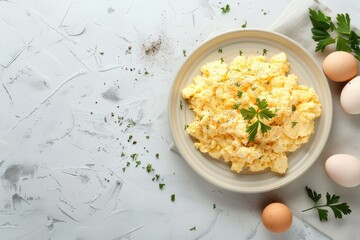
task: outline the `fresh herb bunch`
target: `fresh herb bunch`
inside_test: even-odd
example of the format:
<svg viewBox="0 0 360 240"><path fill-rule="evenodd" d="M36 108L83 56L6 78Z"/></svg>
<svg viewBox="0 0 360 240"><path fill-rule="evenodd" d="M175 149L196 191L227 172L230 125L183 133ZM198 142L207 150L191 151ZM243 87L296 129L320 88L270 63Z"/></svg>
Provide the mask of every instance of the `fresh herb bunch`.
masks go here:
<svg viewBox="0 0 360 240"><path fill-rule="evenodd" d="M328 210L322 208L327 207L331 208L334 213L335 218L337 219L341 219L343 215L347 215L351 213L351 211L347 203L339 203L340 197L341 196L331 195L327 192L326 195L326 204L321 205L317 205L322 196L315 191L313 191L308 187L306 185L306 190L309 198L311 198L314 202L314 206L310 208L303 210L302 212L308 211L312 209L317 209L318 211L320 221L328 221Z"/></svg>
<svg viewBox="0 0 360 240"><path fill-rule="evenodd" d="M311 30L313 35L311 39L316 40L317 44L315 51L323 51L329 45L336 43L336 50L339 51L353 52L358 60L360 60L360 49L359 45L360 41L360 37L355 32L351 30L350 23L350 18L349 14L337 14L336 21L337 19L336 26L332 21L331 17L325 15L322 11L318 10L317 13L314 9L309 9L310 19L312 23L313 27ZM329 32L336 32L336 36L332 37Z"/></svg>
<svg viewBox="0 0 360 240"><path fill-rule="evenodd" d="M260 125L261 132L264 134L272 128L259 120L264 119L268 120L276 116L276 114L271 111L271 110L267 108L268 104L266 100L264 99L260 100L258 97L256 100L258 108L258 110L255 110L255 108L251 106L249 109L241 109L240 112L244 118L245 120L249 120L249 122L254 118L256 117L257 121L247 127L246 132L249 133L249 141L253 142L257 134Z"/></svg>

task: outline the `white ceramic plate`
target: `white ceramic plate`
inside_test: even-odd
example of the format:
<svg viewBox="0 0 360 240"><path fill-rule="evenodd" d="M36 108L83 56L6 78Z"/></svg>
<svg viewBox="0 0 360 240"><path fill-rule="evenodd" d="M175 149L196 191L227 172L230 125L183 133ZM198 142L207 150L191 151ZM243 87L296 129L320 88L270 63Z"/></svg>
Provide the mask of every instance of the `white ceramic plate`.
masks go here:
<svg viewBox="0 0 360 240"><path fill-rule="evenodd" d="M176 147L181 155L198 174L216 186L232 191L252 193L269 191L280 187L294 180L304 173L316 161L326 142L330 131L332 119L332 102L330 89L322 70L312 57L296 42L280 34L268 31L247 29L228 32L212 38L201 45L189 56L176 75L169 97L168 113L170 126ZM290 72L298 75L298 84L313 87L319 96L322 107L322 114L315 122L315 131L308 143L302 146L295 152L287 155L289 159L289 166L286 174L282 176L269 172L250 175L233 173L229 166L202 153L193 146L194 141L184 129L185 125L194 121L194 113L188 109L187 103L181 96L181 90L192 82L194 77L200 74L200 68L203 64L223 58L226 63L230 63L233 58L239 55L239 51L243 51L243 56L262 54L263 49L268 49L267 55L271 56L281 52L286 52L290 65ZM180 101L184 103L181 111L180 107ZM217 52L221 47L222 53Z"/></svg>

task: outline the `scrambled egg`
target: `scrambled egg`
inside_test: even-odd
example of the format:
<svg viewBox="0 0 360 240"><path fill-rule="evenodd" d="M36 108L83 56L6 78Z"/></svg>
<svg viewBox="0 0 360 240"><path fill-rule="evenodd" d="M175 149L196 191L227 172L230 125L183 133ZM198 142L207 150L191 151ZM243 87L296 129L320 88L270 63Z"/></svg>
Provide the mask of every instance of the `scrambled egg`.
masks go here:
<svg viewBox="0 0 360 240"><path fill-rule="evenodd" d="M188 125L186 130L195 140L194 146L202 152L207 154L216 159L222 159L226 162L231 164L231 170L238 173L245 169L252 172L256 172L269 169L274 172L282 174L286 172L288 165L286 152L293 152L308 141L314 130L314 119L321 115L321 105L318 97L313 88L297 85L297 76L293 74L287 75L290 66L285 53L280 53L267 60L265 56L237 56L229 66L222 61L210 62L201 67L202 76L196 76L191 84L182 90L182 97L188 100L189 106L195 113L195 121ZM258 108L256 99L266 99L268 105L268 109L277 115L269 120L263 119L261 121L272 128L264 134L259 130L253 142L249 140L249 135L246 131L247 127L255 120L245 120L240 111L241 109Z"/></svg>

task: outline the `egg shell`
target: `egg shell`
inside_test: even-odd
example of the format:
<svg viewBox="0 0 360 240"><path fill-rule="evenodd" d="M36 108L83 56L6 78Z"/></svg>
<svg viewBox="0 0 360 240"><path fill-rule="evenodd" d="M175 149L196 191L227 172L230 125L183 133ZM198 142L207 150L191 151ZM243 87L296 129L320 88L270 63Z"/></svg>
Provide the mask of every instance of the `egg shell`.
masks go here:
<svg viewBox="0 0 360 240"><path fill-rule="evenodd" d="M360 184L360 160L352 155L344 154L337 154L330 157L326 160L325 167L327 173L330 178L335 182L341 186L346 187L354 187Z"/></svg>
<svg viewBox="0 0 360 240"><path fill-rule="evenodd" d="M347 83L342 90L340 97L340 101L341 105L345 112L349 113L350 114L360 114L360 76L357 76Z"/></svg>
<svg viewBox="0 0 360 240"><path fill-rule="evenodd" d="M323 70L326 76L331 80L337 82L342 82L347 81L351 79L357 75L358 69L358 60L351 54L347 52L341 51L337 51L328 55L325 59L323 63Z"/></svg>
<svg viewBox="0 0 360 240"><path fill-rule="evenodd" d="M277 202L273 203L272 203L265 207L262 213L262 221L264 225L268 230L272 232L279 233L284 232L288 230L292 223L292 214L290 209L285 205L281 203Z"/></svg>

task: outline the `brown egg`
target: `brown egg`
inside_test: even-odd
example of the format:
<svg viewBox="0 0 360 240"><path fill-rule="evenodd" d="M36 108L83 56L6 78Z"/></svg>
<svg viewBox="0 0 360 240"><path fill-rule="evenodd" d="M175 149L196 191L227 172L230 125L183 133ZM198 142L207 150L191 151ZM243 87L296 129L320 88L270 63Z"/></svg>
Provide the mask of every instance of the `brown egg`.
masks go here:
<svg viewBox="0 0 360 240"><path fill-rule="evenodd" d="M342 82L347 81L351 79L357 75L358 69L358 60L351 54L347 52L341 51L335 51L327 56L324 61L323 64L323 70L326 76L331 80L337 82Z"/></svg>
<svg viewBox="0 0 360 240"><path fill-rule="evenodd" d="M288 230L292 223L292 214L289 208L285 205L281 203L275 202L277 203L272 203L265 207L262 213L262 221L264 225L268 230L272 232L279 233L284 232Z"/></svg>

